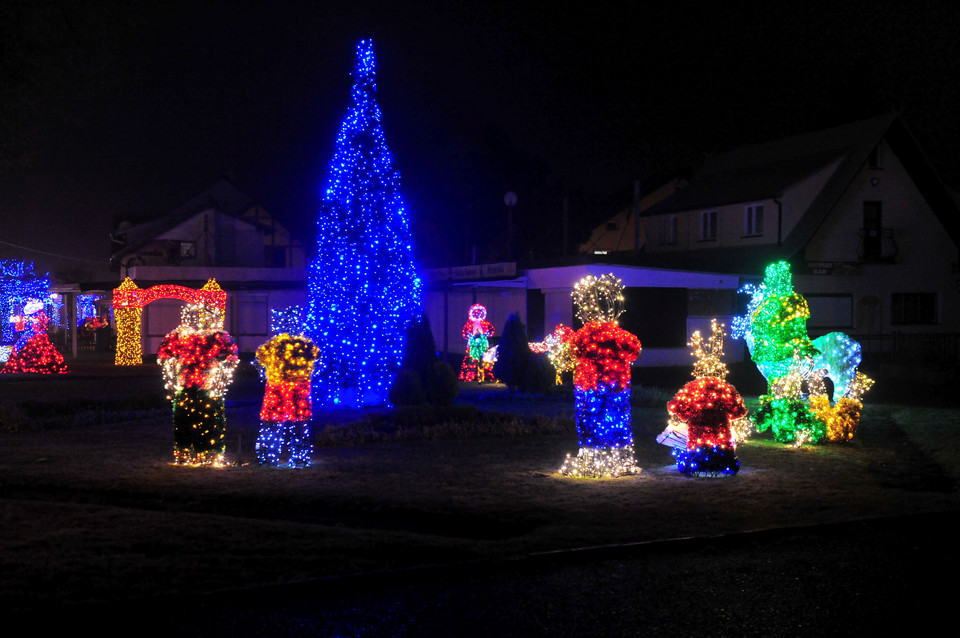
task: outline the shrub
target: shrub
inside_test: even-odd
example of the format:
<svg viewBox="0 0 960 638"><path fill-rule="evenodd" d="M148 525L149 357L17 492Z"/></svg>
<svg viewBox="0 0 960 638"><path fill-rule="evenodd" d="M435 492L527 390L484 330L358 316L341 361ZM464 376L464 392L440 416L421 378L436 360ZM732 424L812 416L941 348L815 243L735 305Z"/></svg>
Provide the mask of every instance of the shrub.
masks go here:
<svg viewBox="0 0 960 638"><path fill-rule="evenodd" d="M528 359L527 365L524 372L522 388L524 392L531 392L541 394L547 394L555 385L555 371L546 354L544 353L531 353Z"/></svg>
<svg viewBox="0 0 960 638"><path fill-rule="evenodd" d="M390 388L388 394L390 402L399 406L423 404L426 400L419 373L411 369L401 369Z"/></svg>
<svg viewBox="0 0 960 638"><path fill-rule="evenodd" d="M524 375L530 354L526 329L517 312L508 317L498 345L497 360L493 368L493 374L500 381L507 385L511 392L516 391L524 382Z"/></svg>
<svg viewBox="0 0 960 638"><path fill-rule="evenodd" d="M433 405L449 405L457 395L459 390L458 376L452 367L444 361L437 360L432 364L427 372L424 386L427 400Z"/></svg>
<svg viewBox="0 0 960 638"><path fill-rule="evenodd" d="M401 369L409 369L419 373L422 382L426 382L432 366L438 359L435 342L429 320L426 314L422 314L419 320L412 321L408 326L406 332Z"/></svg>

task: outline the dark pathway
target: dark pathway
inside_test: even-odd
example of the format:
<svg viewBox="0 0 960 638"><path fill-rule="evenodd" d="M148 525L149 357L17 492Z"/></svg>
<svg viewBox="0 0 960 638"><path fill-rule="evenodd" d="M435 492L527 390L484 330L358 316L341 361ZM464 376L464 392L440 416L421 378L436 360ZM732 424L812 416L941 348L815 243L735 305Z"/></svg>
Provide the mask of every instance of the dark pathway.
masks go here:
<svg viewBox="0 0 960 638"><path fill-rule="evenodd" d="M906 628L912 636L942 624L955 616L955 578L960 559L954 548L960 511L744 534L712 539L695 539L540 555L523 560L386 573L187 599L164 599L126 608L66 610L84 626L136 627L138 635L224 636L600 636L790 636L891 635Z"/></svg>

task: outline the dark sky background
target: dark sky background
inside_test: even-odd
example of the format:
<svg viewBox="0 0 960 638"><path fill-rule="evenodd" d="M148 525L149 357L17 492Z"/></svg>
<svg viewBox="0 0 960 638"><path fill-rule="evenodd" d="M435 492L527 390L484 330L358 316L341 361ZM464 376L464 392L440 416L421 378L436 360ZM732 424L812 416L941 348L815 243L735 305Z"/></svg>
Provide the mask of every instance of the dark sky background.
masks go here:
<svg viewBox="0 0 960 638"><path fill-rule="evenodd" d="M420 266L467 263L475 243L481 260L496 260L505 228L504 192L518 193L515 222L524 251L542 259L562 253L562 198L569 197L572 243L628 200L635 178L650 190L675 174L691 171L707 153L899 110L947 184L960 185L958 98L960 11L948 2L896 2L759 3L747 8L722 3L705 12L702 3L608 5L593 3L565 12L556 3L475 3L421 2L412 9L397 3L253 3L231 2L80 3L4 0L0 24L0 251L0 255L31 258L55 272L90 267L110 254L109 234L113 220L165 214L226 174L294 230L308 247L315 243L315 211L340 122L348 104L355 43L362 37L374 38L384 131L401 173Z"/></svg>

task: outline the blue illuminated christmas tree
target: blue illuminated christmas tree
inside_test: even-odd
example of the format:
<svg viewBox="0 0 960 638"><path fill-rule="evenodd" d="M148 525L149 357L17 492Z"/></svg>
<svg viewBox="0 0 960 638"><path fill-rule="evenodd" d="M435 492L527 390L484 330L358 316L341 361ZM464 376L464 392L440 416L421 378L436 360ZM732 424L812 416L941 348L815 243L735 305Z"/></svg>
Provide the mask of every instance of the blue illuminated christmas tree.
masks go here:
<svg viewBox="0 0 960 638"><path fill-rule="evenodd" d="M362 40L358 45L351 104L339 132L335 154L330 164L327 186L323 194L318 221L317 256L310 266L307 332L321 350L326 366L314 379L313 398L315 406L359 406L386 403L388 390L402 360L405 328L420 311L420 282L414 269L409 225L400 191L400 179L382 134L380 110L376 102L375 64L371 40Z"/></svg>

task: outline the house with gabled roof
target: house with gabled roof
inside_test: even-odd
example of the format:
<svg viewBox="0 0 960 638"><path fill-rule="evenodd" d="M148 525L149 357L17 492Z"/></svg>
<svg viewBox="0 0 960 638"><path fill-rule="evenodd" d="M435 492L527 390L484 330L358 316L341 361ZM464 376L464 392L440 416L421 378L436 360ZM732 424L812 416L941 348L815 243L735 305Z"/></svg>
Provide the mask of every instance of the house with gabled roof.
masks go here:
<svg viewBox="0 0 960 638"><path fill-rule="evenodd" d="M121 223L111 236L114 246L111 263L119 272L117 284L128 276L141 288L162 284L176 284L199 289L212 277L228 293L224 328L234 336L242 352L252 352L269 337L269 310L304 304L306 297L307 261L303 245L260 204L243 193L225 177L172 212L138 224ZM144 353L155 353L163 336L179 323L180 300L157 300L144 308L142 323Z"/></svg>
<svg viewBox="0 0 960 638"><path fill-rule="evenodd" d="M735 149L709 157L682 190L639 213L646 237L640 256L624 255L620 261L655 267L733 273L760 278L766 263L784 258L792 264L796 290L806 297L811 308L810 333L840 330L866 338L900 333L927 334L960 333L960 252L960 209L899 115L891 114L825 130Z"/></svg>

